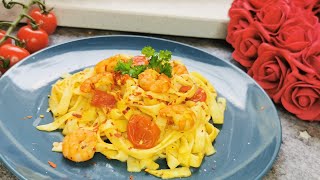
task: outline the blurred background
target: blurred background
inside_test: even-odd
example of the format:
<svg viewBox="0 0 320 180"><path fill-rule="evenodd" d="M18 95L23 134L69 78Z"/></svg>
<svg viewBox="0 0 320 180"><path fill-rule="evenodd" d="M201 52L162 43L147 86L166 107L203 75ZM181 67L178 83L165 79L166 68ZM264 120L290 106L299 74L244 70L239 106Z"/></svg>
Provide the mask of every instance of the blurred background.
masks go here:
<svg viewBox="0 0 320 180"><path fill-rule="evenodd" d="M226 30L228 19L227 14L233 0L173 0L147 0L89 0L46 0L47 7L53 7L57 17L59 26L98 29L123 31L149 33L171 35L206 38L225 39L227 31ZM12 21L19 12L20 7L16 7L12 10L7 10L0 6L0 21ZM16 0L19 2L29 2L26 0Z"/></svg>

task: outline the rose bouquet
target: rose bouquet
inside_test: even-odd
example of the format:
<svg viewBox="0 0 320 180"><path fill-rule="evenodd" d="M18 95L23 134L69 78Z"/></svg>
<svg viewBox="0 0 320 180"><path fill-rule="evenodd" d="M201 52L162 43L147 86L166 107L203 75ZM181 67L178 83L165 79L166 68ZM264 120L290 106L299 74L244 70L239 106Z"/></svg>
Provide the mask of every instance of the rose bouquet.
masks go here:
<svg viewBox="0 0 320 180"><path fill-rule="evenodd" d="M267 0L263 1L259 0L235 0L232 5L229 11L230 21L228 27L227 41L234 47L233 58L247 69L247 73L261 85L265 90L275 103L281 103L285 109L294 114L299 118L303 120L311 120L320 121L320 25L319 21L320 17L320 0Z"/></svg>

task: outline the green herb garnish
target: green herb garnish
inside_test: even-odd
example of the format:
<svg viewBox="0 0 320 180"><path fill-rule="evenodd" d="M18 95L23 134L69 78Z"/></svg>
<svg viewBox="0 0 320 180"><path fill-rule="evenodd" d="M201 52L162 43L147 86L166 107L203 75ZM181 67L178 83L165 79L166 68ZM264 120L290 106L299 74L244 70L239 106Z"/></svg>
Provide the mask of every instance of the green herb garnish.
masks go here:
<svg viewBox="0 0 320 180"><path fill-rule="evenodd" d="M144 71L146 70L147 66L143 65L133 66L133 61L131 60L127 61L129 62L124 62L120 60L117 64L115 68L115 71L119 71L123 74L127 74L134 78L138 78L138 75Z"/></svg>
<svg viewBox="0 0 320 180"><path fill-rule="evenodd" d="M142 54L143 54L148 57L152 57L151 58L149 62L148 68L151 68L155 70L168 76L168 77L172 77L172 67L170 63L171 58L172 54L171 51L165 50L160 50L158 54L151 46L147 46L142 49Z"/></svg>
<svg viewBox="0 0 320 180"><path fill-rule="evenodd" d="M154 55L156 51L150 46L145 46L141 51L142 54L149 58L150 57Z"/></svg>
<svg viewBox="0 0 320 180"><path fill-rule="evenodd" d="M140 52L148 58L150 58L149 63L148 65L142 65L134 66L133 64L133 60L128 61L128 62L119 61L115 67L115 71L119 71L123 74L127 74L134 78L138 78L138 75L143 72L147 69L153 69L160 73L162 73L168 76L168 77L172 77L172 67L170 63L171 58L172 54L170 51L166 50L161 50L157 52L150 46L145 46Z"/></svg>

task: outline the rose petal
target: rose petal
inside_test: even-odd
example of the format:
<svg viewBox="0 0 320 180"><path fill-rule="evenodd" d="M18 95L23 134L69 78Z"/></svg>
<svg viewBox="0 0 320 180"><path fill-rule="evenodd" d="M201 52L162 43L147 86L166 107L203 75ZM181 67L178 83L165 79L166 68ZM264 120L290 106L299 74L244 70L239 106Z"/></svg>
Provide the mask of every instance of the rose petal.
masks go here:
<svg viewBox="0 0 320 180"><path fill-rule="evenodd" d="M302 114L300 113L304 110L302 110L295 105L292 99L292 95L291 97L293 90L290 88L292 88L292 84L291 86L287 87L287 89L285 90L281 99L281 102L284 108L290 112L294 114Z"/></svg>
<svg viewBox="0 0 320 180"><path fill-rule="evenodd" d="M314 98L318 98L320 93L320 90L314 89L313 90L313 86L306 86L300 85L300 87L304 87L306 88L299 89L298 94L297 92L297 96L308 96Z"/></svg>
<svg viewBox="0 0 320 180"><path fill-rule="evenodd" d="M266 6L259 11L257 13L257 18L263 27L270 32L274 34L276 34L278 31L280 27L285 21L290 11L290 8L286 2L280 1L279 3L275 4L270 4Z"/></svg>
<svg viewBox="0 0 320 180"><path fill-rule="evenodd" d="M290 84L286 86L286 88L282 96L281 101L285 109L286 109L290 112L297 115L297 117L298 117L304 120L315 120L319 117L320 113L320 86L315 86L306 82L301 81L297 81Z"/></svg>
<svg viewBox="0 0 320 180"><path fill-rule="evenodd" d="M293 90L291 94L291 99L294 105L299 108L302 109L299 104L296 97L298 92L298 88L297 88L293 89Z"/></svg>
<svg viewBox="0 0 320 180"><path fill-rule="evenodd" d="M236 8L231 8L229 11L230 23L229 21L228 28L228 33L226 38L227 42L233 45L235 41L235 32L240 31L249 27L249 26L253 21L253 19L251 15L247 10Z"/></svg>
<svg viewBox="0 0 320 180"><path fill-rule="evenodd" d="M242 65L248 68L252 66L254 60L256 60L258 53L258 48L263 41L263 39L257 30L253 27L250 27L245 30L235 32L234 35L236 36L234 44L235 50L232 55L234 59L240 63Z"/></svg>
<svg viewBox="0 0 320 180"><path fill-rule="evenodd" d="M266 70L265 71L265 78L263 79L268 79L270 81L278 81L281 75L280 71L280 67L276 64L275 63L267 65L265 67Z"/></svg>
<svg viewBox="0 0 320 180"><path fill-rule="evenodd" d="M307 110L309 111L304 111L298 114L296 114L298 118L305 120L315 120L320 121L320 100L319 100L313 104L315 105L313 106L312 107Z"/></svg>
<svg viewBox="0 0 320 180"><path fill-rule="evenodd" d="M303 108L307 108L311 105L312 105L314 101L312 103L312 100L307 96L300 96L302 97L298 97L298 101L299 105Z"/></svg>

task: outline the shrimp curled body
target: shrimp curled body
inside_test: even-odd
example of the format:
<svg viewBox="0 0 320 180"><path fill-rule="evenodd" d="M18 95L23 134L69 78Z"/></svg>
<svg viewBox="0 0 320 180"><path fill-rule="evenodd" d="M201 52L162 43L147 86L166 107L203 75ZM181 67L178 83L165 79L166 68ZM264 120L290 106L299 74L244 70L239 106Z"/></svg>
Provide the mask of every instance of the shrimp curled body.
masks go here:
<svg viewBox="0 0 320 180"><path fill-rule="evenodd" d="M172 64L173 68L172 73L173 75L177 75L188 74L188 71L185 65L184 66L181 62L177 61L172 61Z"/></svg>
<svg viewBox="0 0 320 180"><path fill-rule="evenodd" d="M94 131L80 129L78 130L70 133L66 135L62 143L62 152L64 157L72 161L77 162L81 162L86 161L92 158L94 155L96 149L96 145L98 140Z"/></svg>
<svg viewBox="0 0 320 180"><path fill-rule="evenodd" d="M118 62L118 61L122 60L122 61L126 62L131 59L131 56L121 54L117 54L99 62L95 67L95 72L98 73L110 72L114 72L114 70Z"/></svg>
<svg viewBox="0 0 320 180"><path fill-rule="evenodd" d="M96 89L99 85L108 86L109 86L109 88L114 84L114 80L113 77L114 77L113 73L105 72L106 73L102 73L94 75L91 77L87 79L81 84L80 89L83 92L87 93L91 92L91 91Z"/></svg>
<svg viewBox="0 0 320 180"><path fill-rule="evenodd" d="M143 72L144 73L139 74L138 78L138 82L141 88L147 91L150 91L158 93L163 93L167 92L170 88L170 86L171 82L169 77L163 74L160 74L156 71L152 69L148 69Z"/></svg>
<svg viewBox="0 0 320 180"><path fill-rule="evenodd" d="M193 111L188 108L184 105L170 105L160 110L159 115L160 113L160 116L167 119L167 125L172 129L183 131L185 131L189 130L193 128L195 124L195 115Z"/></svg>

